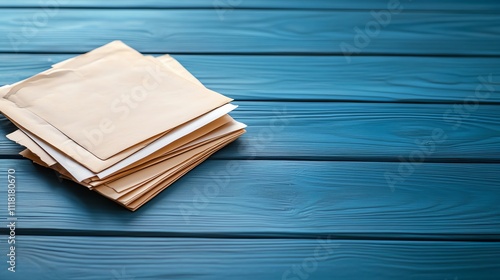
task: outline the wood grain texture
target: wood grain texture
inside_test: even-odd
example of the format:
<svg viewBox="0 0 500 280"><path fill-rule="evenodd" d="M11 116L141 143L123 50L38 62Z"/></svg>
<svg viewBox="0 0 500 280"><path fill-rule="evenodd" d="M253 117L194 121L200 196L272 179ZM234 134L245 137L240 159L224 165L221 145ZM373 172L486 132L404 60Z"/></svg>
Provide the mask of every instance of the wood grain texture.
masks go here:
<svg viewBox="0 0 500 280"><path fill-rule="evenodd" d="M456 242L401 242L318 240L234 239L162 238L83 237L41 236L18 236L18 265L16 273L11 273L4 269L0 270L0 278L13 280L40 279L189 279L280 279L288 280L305 279L375 279L379 280L394 279L429 280L433 279L496 280L500 272L498 261L500 254L500 243ZM6 242L1 242L0 248L4 253L7 249Z"/></svg>
<svg viewBox="0 0 500 280"><path fill-rule="evenodd" d="M492 105L465 106L464 103L450 104L412 104L309 102L247 102L234 102L241 106L231 114L234 118L245 123L249 126L246 133L239 139L213 156L218 159L246 159L337 160L398 161L412 157L424 161L455 162L459 161L472 162L500 162L500 111L498 106ZM3 136L15 129L5 120L1 120L4 125L0 126L0 155L16 155L22 148Z"/></svg>
<svg viewBox="0 0 500 280"><path fill-rule="evenodd" d="M152 9L136 10L123 9L110 11L106 9L62 9L50 16L40 9L4 9L0 22L0 52L85 52L119 38L142 52L159 53L271 53L343 54L354 52L356 54L457 55L500 55L500 13L440 12L418 12L404 11L393 15L381 25L375 20L371 11L345 11L311 10L307 11L291 10L231 10L221 19L216 10L156 10ZM373 25L371 35L357 35L357 31ZM359 36L368 36L363 40ZM350 44L349 48L342 44ZM357 50L351 51L354 46Z"/></svg>
<svg viewBox="0 0 500 280"><path fill-rule="evenodd" d="M493 0L461 1L401 0L403 12L395 15L362 45L357 30L374 23L373 13L387 8L388 0L332 1L269 0L107 1L22 0L1 2L2 14L0 18L0 85L15 82L76 53L85 52L117 38L148 54L172 53L207 86L236 99L240 106L233 116L249 125L247 134L178 181L134 214L77 184L59 180L54 172L15 157L21 148L3 137L15 128L4 118L0 118L0 175L10 168L16 169L17 273L6 271L7 227L0 227L0 251L4 257L0 279L378 279L498 279L500 252L500 112L499 108L500 2ZM7 209L7 192L0 189L0 209ZM346 44L358 48L352 56L344 56ZM0 219L6 220L7 213L0 211ZM422 161L446 163L418 163Z"/></svg>
<svg viewBox="0 0 500 280"><path fill-rule="evenodd" d="M42 1L36 0L19 0L17 1L1 2L0 7L52 7L57 3L59 7L102 8L200 8L211 9L224 8L228 9L251 8L303 9L357 9L361 10L370 9L386 9L389 1L385 0L360 0L355 2L346 0L310 0L306 1L300 0L289 0L285 1L277 0L254 0L250 1L240 0L216 0L212 1L202 0L186 0L182 1L168 0L147 0L137 1L133 0L111 1L87 0L46 0ZM499 10L500 6L498 1L492 0L461 1L449 0L432 1L432 0L408 1L402 0L401 2L405 9L428 10L479 10L484 11Z"/></svg>
<svg viewBox="0 0 500 280"><path fill-rule="evenodd" d="M267 101L341 101L397 102L446 103L461 102L469 96L474 96L477 87L481 86L480 90L488 92L485 82L496 89L486 98L478 98L478 103L491 103L500 102L500 59L496 58L417 57L353 57L350 64L343 57L333 56L243 56L174 55L180 62L209 88L240 101L244 100ZM75 55L39 54L0 54L0 85L10 84L31 76L49 68L53 64Z"/></svg>
<svg viewBox="0 0 500 280"><path fill-rule="evenodd" d="M386 178L386 174L397 174L401 165L396 163L273 161L233 161L209 160L189 173L136 212L132 213L95 193L68 181L60 182L53 171L37 166L26 160L0 160L1 173L6 174L7 168L15 168L17 178L17 215L19 222L18 234L62 234L129 236L253 237L290 237L313 238L330 235L345 238L442 240L498 240L500 236L500 210L497 206L500 202L500 164L423 164L415 166L413 172L402 176L403 180L391 187ZM6 192L0 195L0 209L6 209ZM6 218L5 210L0 217Z"/></svg>
<svg viewBox="0 0 500 280"><path fill-rule="evenodd" d="M398 161L402 158L415 157L422 153L421 161L441 161L445 162L468 161L480 162L491 161L497 162L500 158L500 111L496 105L479 105L472 108L468 102L467 108L464 103L440 105L432 104L367 104L363 103L269 102L235 102L241 107L231 115L249 125L248 133L219 153L216 158L227 159L232 158L247 159L256 158L285 159L340 160L370 160L379 161L383 160Z"/></svg>

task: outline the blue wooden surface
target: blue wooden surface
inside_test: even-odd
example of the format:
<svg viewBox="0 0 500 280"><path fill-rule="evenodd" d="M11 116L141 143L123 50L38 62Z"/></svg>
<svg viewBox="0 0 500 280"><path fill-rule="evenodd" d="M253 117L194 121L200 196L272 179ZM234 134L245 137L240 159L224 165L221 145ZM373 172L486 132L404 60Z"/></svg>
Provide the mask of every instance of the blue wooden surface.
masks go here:
<svg viewBox="0 0 500 280"><path fill-rule="evenodd" d="M396 13L388 12L390 19L378 24L370 10L341 11L331 10L230 9L223 17L219 16L216 9L88 9L61 9L52 16L48 15L43 19L43 9L4 9L0 22L0 52L63 53L84 52L109 42L113 39L121 39L140 51L146 53L157 53L260 54L345 54L360 55L375 54L428 55L483 55L488 56L500 54L500 14L491 12L484 13L465 11L443 12L436 11L424 12L403 9L401 4L401 12ZM371 31L365 31L367 23Z"/></svg>
<svg viewBox="0 0 500 280"><path fill-rule="evenodd" d="M185 176L138 211L133 213L71 182L60 181L55 174L16 155L22 149L3 136L16 128L4 118L0 118L0 175L15 167L17 173L17 273L7 272L8 228L0 227L0 279L378 279L497 279L500 274L500 35L500 3L492 0L464 1L400 1L401 13L393 13L389 22L352 56L343 56L342 43L356 44L356 27L364 29L376 13L385 10L390 1L294 1L199 0L179 1L78 1L46 1L25 0L0 2L0 85L9 84L44 70L54 63L118 38L144 52L154 54L171 53L208 87L236 99L235 117L249 125L248 133ZM0 198L0 218L7 221L6 183L2 183Z"/></svg>

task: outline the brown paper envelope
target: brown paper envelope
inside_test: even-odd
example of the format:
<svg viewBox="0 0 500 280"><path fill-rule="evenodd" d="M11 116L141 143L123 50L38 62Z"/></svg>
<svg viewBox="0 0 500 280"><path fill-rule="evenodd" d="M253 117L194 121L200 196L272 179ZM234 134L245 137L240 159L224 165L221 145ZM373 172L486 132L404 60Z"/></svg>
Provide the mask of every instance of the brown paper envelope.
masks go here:
<svg viewBox="0 0 500 280"><path fill-rule="evenodd" d="M108 160L103 161L95 157L79 146L75 144L68 140L66 143L69 149L75 151L78 155L86 158L90 165L97 168L93 170L101 170L110 166L122 160L128 156L139 150L151 142L152 141L146 141L137 145L136 147L133 147ZM176 70L181 72L177 73L179 74L187 72L179 63L172 58L167 55L157 58L159 60L163 62L166 66ZM186 78L190 80L197 80L192 76ZM51 126L47 129L53 129ZM20 127L22 127L18 124L15 124ZM52 131L56 133L58 131ZM156 140L155 138L151 140Z"/></svg>
<svg viewBox="0 0 500 280"><path fill-rule="evenodd" d="M4 93L8 91L10 87L14 86L18 86L18 84L22 84L28 82L34 78L37 78L37 76L45 76L50 74L51 72L58 71L58 69L48 69L49 70L44 71L38 75L19 82L13 85L8 86L0 88L0 92ZM131 153L136 151L141 148L142 143L142 147L155 139L161 136L155 136L155 137L143 142L138 144L136 148L129 151ZM105 50L110 51L110 49L108 48L101 48L94 50L95 55L96 54L101 53ZM82 55L82 56L69 59L66 61L73 61L77 60L81 57L85 57L89 55L89 54L90 53ZM120 46L119 42L114 42L109 44L110 45L115 45ZM81 147L76 147L78 148L74 148L74 149L77 153ZM171 67L170 68L174 69L177 67L175 66ZM62 62L56 65L62 64L65 62ZM136 51L135 54L139 54ZM57 130L53 132L57 133ZM80 154L84 154L81 151ZM170 60L165 60L166 62ZM179 63L177 62L176 66ZM63 69L59 69L60 70L65 70ZM13 122L15 123L14 119ZM27 130L26 128L23 129ZM176 62L171 62L174 63Z"/></svg>
<svg viewBox="0 0 500 280"><path fill-rule="evenodd" d="M141 184L134 188L118 192L112 188L105 186L100 186L94 189L104 195L111 199L116 200L123 204L126 204L139 197L162 181L163 181L170 176L179 172L180 171L185 169L202 159L207 157L228 144L233 141L245 131L241 131L234 134L214 143L207 144L206 147L210 147L195 155L188 158L173 168L171 168L158 175L155 175L153 180L149 180L142 184Z"/></svg>
<svg viewBox="0 0 500 280"><path fill-rule="evenodd" d="M224 141L204 151L184 162L180 165L167 171L159 176L155 177L154 179L136 187L131 190L126 190L124 195L120 196L121 197L117 200L121 203L128 204L135 200L145 193L173 175L180 171L184 170L190 166L201 160L206 158L233 141L245 132L241 132L230 137L225 138Z"/></svg>
<svg viewBox="0 0 500 280"><path fill-rule="evenodd" d="M124 171L113 175L105 179L99 180L95 177L95 182L81 182L90 187L96 186L103 183L112 181L124 176L135 171L172 157L185 152L190 149L197 147L208 142L207 140L215 140L230 133L245 127L243 124L235 121L227 115L226 117L219 119L218 123L214 123L213 127L208 126L203 128L203 131L196 131L189 137L182 138L171 148L175 148L175 149L169 152L165 156L164 152L171 149L164 149L160 150L153 155L152 160L145 162L140 162L140 165L135 164L131 166ZM25 134L21 131L20 131L7 136L16 141L30 140L32 145L26 145L27 148L34 149L39 149L41 154L45 152ZM177 146L181 146L182 149L176 148ZM67 171L66 174L72 177ZM230 122L225 124L228 120ZM48 156L50 155L46 154L44 155ZM16 138L13 137L15 134Z"/></svg>
<svg viewBox="0 0 500 280"><path fill-rule="evenodd" d="M213 151L213 153L209 154L195 162L191 165L184 169L170 176L169 178L150 189L147 192L133 200L124 206L128 208L129 210L134 211L136 210L150 200L159 193L172 184L181 177L198 165L204 161L212 154L217 151ZM233 141L238 138L237 136Z"/></svg>
<svg viewBox="0 0 500 280"><path fill-rule="evenodd" d="M38 156L27 149L26 149L19 153L19 154L26 158L31 160L35 163L44 167L49 168L53 170L58 172L63 179L65 179L77 182L68 172L58 164L57 163L51 166L49 166L38 157Z"/></svg>
<svg viewBox="0 0 500 280"><path fill-rule="evenodd" d="M34 153L27 149L24 150L19 153L19 154L26 158L31 160L35 163L44 167L48 167L46 168L50 167L44 162Z"/></svg>
<svg viewBox="0 0 500 280"><path fill-rule="evenodd" d="M229 115L227 115L202 128L202 130L198 130L176 141L167 147L164 147L170 149L163 149L155 153L147 158L152 158L163 155L166 151L175 150L179 146L185 146L189 142L204 136L204 134L209 132L223 125L227 122L233 121ZM39 156L42 161L47 165L52 165L57 162L35 142L22 131L21 130L17 130L12 133L7 135L9 139L24 146Z"/></svg>
<svg viewBox="0 0 500 280"><path fill-rule="evenodd" d="M40 165L45 166L50 166L58 163L38 145L25 134L22 131L18 130L8 135L7 134L7 138L19 144L28 148L20 153L22 155L30 159L33 157L32 153L34 153L34 157L33 161L37 160ZM169 55L164 55L156 58L160 61L167 67L174 71L179 75L187 79L196 84L203 85L189 72L177 61ZM182 139L187 140L188 136L186 136L173 143L180 144ZM201 133L197 131L189 135L192 137L192 134ZM202 129L207 129L212 126L207 126ZM63 64L67 61L64 61L58 64L59 65ZM173 147L175 145L168 145ZM68 59L73 60L74 58ZM68 175L70 174L66 172Z"/></svg>
<svg viewBox="0 0 500 280"><path fill-rule="evenodd" d="M124 56L125 52L117 51L89 64L84 65L76 69L56 69L10 88L4 93L0 103L0 107L5 114L29 131L71 156L77 157L74 151L69 151L63 144L61 135L54 137L46 132L49 126L67 135L81 146L101 159L106 159L138 143L182 124L230 101L230 99L181 78L155 59L146 57ZM153 89L152 83L148 84L147 98L141 100L140 105L127 103L130 108L118 107L128 100L122 96L131 88L137 90L129 94L138 93L138 88L146 79L144 75L146 69L160 69L162 75ZM116 44L108 44L105 48ZM20 111L18 115L14 111Z"/></svg>
<svg viewBox="0 0 500 280"><path fill-rule="evenodd" d="M7 138L26 147L38 156L39 159L47 165L50 166L57 162L48 154L37 144L21 131L18 130L8 135L7 134ZM167 67L171 69L181 76L187 79L196 84L203 85L190 73L177 61L169 55L164 55L156 58L160 61ZM180 144L182 139L186 140L189 136L186 136L173 143ZM139 149L143 147L136 147L136 149L130 149L130 153L131 152ZM67 61L63 61L55 65L60 65L65 63ZM149 141L150 142L154 140L159 137L155 137ZM211 127L211 125L207 125L205 129ZM220 119L218 122L214 122L214 124L220 123ZM74 60L74 58L70 58L69 60ZM193 132L194 135L199 132ZM172 147L175 145L170 145L168 146ZM191 133L189 137L192 137ZM165 151L169 151L166 148ZM125 156L126 154L122 155Z"/></svg>
<svg viewBox="0 0 500 280"><path fill-rule="evenodd" d="M199 164L206 159L211 155L235 140L243 133L243 131L233 137L229 137L226 141L210 149L203 152L187 161L181 165L154 179L141 186L136 188L132 191L127 191L127 193L118 199L119 202L125 204L129 204L140 197L159 184L173 176L179 172L187 169L194 164L198 165Z"/></svg>
<svg viewBox="0 0 500 280"><path fill-rule="evenodd" d="M242 132L237 132L220 139L208 143L196 151L191 152L189 156L179 155L172 159L161 162L164 166L168 166L167 168L163 169L158 168L156 174L153 170L149 170L149 174L144 172L138 172L130 174L126 177L134 177L135 183L128 186L125 185L109 184L99 186L98 188L111 189L114 194L115 199L139 188L144 189L145 185L157 182L163 177L176 172L181 169L190 164L194 159L199 158L212 150L217 149L225 145L235 137L240 135ZM172 165L167 165L168 161L172 163ZM155 168L154 166L146 168L149 169Z"/></svg>
<svg viewBox="0 0 500 280"><path fill-rule="evenodd" d="M182 146L181 146L174 150L165 154L166 156L172 154L185 152L188 149L201 145L216 138L221 137L238 130L245 129L247 126L244 124L234 120L227 123L212 132L194 140Z"/></svg>
<svg viewBox="0 0 500 280"><path fill-rule="evenodd" d="M103 179L94 178L92 181L88 181L86 182L93 186L97 186L103 183L107 183L113 181L126 175L157 163L168 159L186 152L190 150L198 147L207 143L221 138L232 133L245 128L246 126L233 120L231 122L226 124L199 138L192 141L164 154L159 151L152 156L143 161L136 162L140 164L134 164L120 172L114 174L110 176Z"/></svg>
<svg viewBox="0 0 500 280"><path fill-rule="evenodd" d="M162 191L171 185L180 178L200 164L206 160L210 155L206 155L208 156L201 158L197 161L185 168L172 175L163 181L148 190L148 191L131 201L127 205L117 200L116 202L130 210L135 211Z"/></svg>
<svg viewBox="0 0 500 280"><path fill-rule="evenodd" d="M197 155L220 145L226 142L228 137L216 140L194 149L187 152L142 169L127 175L111 182L103 184L107 187L111 188L117 192L121 192L145 182L149 179L152 179L166 171L176 167L185 162L189 160ZM100 186L95 187L99 188Z"/></svg>
<svg viewBox="0 0 500 280"><path fill-rule="evenodd" d="M45 165L50 166L56 164L57 162L48 154L37 144L30 138L20 130L17 130L12 133L8 134L6 137L11 140L27 148L33 153L37 155L37 156Z"/></svg>
<svg viewBox="0 0 500 280"><path fill-rule="evenodd" d="M111 166L115 163L120 161L145 147L164 135L159 135L145 141L135 146L124 151L120 154L115 156L108 160L103 161L92 156L87 158L89 162L93 162L100 168L100 166ZM14 120L10 119L11 122L19 128L25 131L29 131L14 121ZM81 153L89 153L81 148L82 147L77 146L78 148L78 153L83 152ZM30 144L27 140L25 144ZM49 153L44 152L49 156ZM29 136L31 142L33 141ZM48 146L50 144L45 142ZM68 141L67 144L71 144ZM165 134L169 132L165 132ZM10 139L14 141L16 140Z"/></svg>
<svg viewBox="0 0 500 280"><path fill-rule="evenodd" d="M219 131L215 131L210 134L210 138L203 137L205 140L201 142L195 141L196 143L191 145L191 143L168 153L155 158L147 162L126 171L127 174L134 170L139 170L157 163L163 161L182 154L206 144L210 142L218 140L223 138L239 130L244 129L244 127L237 127L239 128L229 131L225 132L222 134L219 133ZM223 130L221 128L216 130Z"/></svg>
<svg viewBox="0 0 500 280"><path fill-rule="evenodd" d="M118 202L129 209L134 211L152 198L163 189L167 187L193 168L198 165L216 151L226 145L238 138L245 131L243 130L228 137L228 141L218 147L218 148L200 153L174 170L167 171L170 177L166 176L160 180L148 186L144 186L146 191L142 190L142 196L139 192L139 198L136 194L132 200L129 199L129 205ZM113 200L120 197L123 193L118 193L109 188L101 188L98 192ZM39 161L39 158L28 150L24 150L21 154L27 158L31 159L38 164L47 167L43 162ZM62 174L62 176L70 180L77 181L68 174L64 169L57 164L50 167ZM128 190L125 194L130 193Z"/></svg>
<svg viewBox="0 0 500 280"><path fill-rule="evenodd" d="M182 139L182 142L178 143L171 149L167 146L165 150L162 149L149 156L144 158L125 168L109 176L102 179L95 177L90 180L85 181L93 186L97 186L101 184L110 182L134 172L157 163L193 149L201 145L202 144L190 146L190 142L195 141L197 138L204 137L202 138L209 137L210 140L217 140L221 135L217 132L222 129L219 122L219 124L214 124L216 125L215 129L210 128L205 131L200 131L201 133L197 135L193 134L192 137L186 139ZM188 150L183 147L189 146ZM208 136L205 135L208 130ZM225 124L221 126L225 127ZM199 131L194 131L197 133ZM225 119L224 122L228 119ZM179 149L182 148L182 151Z"/></svg>
<svg viewBox="0 0 500 280"><path fill-rule="evenodd" d="M134 187L136 185L128 185L130 186L122 185L126 180L123 178L128 178L127 176L131 174L137 170L130 170L129 172L118 174L122 176L117 176L108 182L104 180L97 182L92 182L89 184L81 184L90 188L92 188L100 185L105 183L109 183L108 186L111 187L117 186L116 191L120 192L126 189ZM188 158L198 153L201 149L197 151L182 155L181 157L178 157L177 154L172 154L169 158L175 157L175 160L171 160L172 165L177 166L180 161L184 161ZM68 173L59 164L55 164L53 169L66 176L66 177L70 177L74 182L79 182L75 179ZM234 130L229 132L232 134L226 134L222 135L225 139L234 137L235 133L239 133L242 129L238 129L240 131ZM25 153L30 151L25 149L21 154L26 157L34 161L39 160L39 157L33 158ZM163 159L158 161L155 158L155 162L150 164L149 162L147 166L141 166L141 169L155 164L166 160L167 159ZM219 137L212 138L211 141L218 141L223 137L217 136ZM47 166L42 160L40 165ZM207 145L207 140L202 143ZM138 183L145 183L141 181ZM167 164L163 163L165 165Z"/></svg>

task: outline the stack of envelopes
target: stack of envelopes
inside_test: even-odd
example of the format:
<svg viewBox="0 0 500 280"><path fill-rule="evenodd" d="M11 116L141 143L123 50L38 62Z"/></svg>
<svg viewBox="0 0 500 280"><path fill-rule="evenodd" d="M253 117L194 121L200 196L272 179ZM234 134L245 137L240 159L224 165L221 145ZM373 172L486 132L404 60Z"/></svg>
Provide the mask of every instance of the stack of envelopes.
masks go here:
<svg viewBox="0 0 500 280"><path fill-rule="evenodd" d="M168 55L159 57L145 56L117 40L90 52L55 64L52 68L20 82L0 88L0 111L20 129L6 136L26 148L21 154L39 164L54 169L65 178L70 179L115 201L131 210L135 210L208 157L244 133L245 125L234 120L227 114L237 107L231 104L231 99L206 88L177 61Z"/></svg>

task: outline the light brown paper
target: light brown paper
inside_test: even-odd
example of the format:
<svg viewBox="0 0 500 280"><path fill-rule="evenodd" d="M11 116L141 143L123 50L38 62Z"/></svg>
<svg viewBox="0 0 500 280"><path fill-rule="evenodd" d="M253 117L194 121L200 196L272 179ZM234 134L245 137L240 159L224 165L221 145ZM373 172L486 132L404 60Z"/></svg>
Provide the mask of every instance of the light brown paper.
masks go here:
<svg viewBox="0 0 500 280"><path fill-rule="evenodd" d="M243 129L245 126L233 120L232 121L217 128L207 134L200 137L194 140L174 149L159 150L159 151L143 159L112 175L103 179L94 178L85 182L90 185L97 186L103 183L111 182L117 179L157 163L189 151L200 146L212 141L214 141L239 130ZM198 137L200 135L193 135L194 137Z"/></svg>
<svg viewBox="0 0 500 280"><path fill-rule="evenodd" d="M0 110L22 130L9 134L8 138L28 148L20 153L37 164L57 170L63 178L71 180L98 192L131 210L135 210L218 150L236 139L245 132L244 125L235 121L228 115L204 123L204 127L190 129L188 135L172 133L181 127L208 112L228 103L230 99L207 89L177 61L168 55L155 58L142 55L118 40L88 53L57 63L50 69L18 83L0 88ZM103 104L122 101L130 106L125 113L132 117L104 123L99 118L104 118L107 113ZM85 177L80 173L70 173L55 159L62 160L61 152L99 175L102 179ZM153 94L153 99L145 98L134 104L129 104L130 99L123 99L127 89L133 94ZM170 132L169 138L176 137L174 142L157 142L166 145L162 148L154 144L143 151L136 153ZM92 141L93 129L97 124L109 141ZM72 175L90 179L79 183ZM152 76L140 76L147 72ZM67 165L73 171L75 166Z"/></svg>
<svg viewBox="0 0 500 280"><path fill-rule="evenodd" d="M0 109L20 126L31 132L95 172L102 171L105 167L96 168L89 160L89 152L99 159L104 160L143 141L147 140L228 102L231 100L185 79L177 75L155 59L135 55L135 51L131 50L120 42L114 42L96 50L97 55L103 49L110 52L89 64L74 69L69 67L92 55L94 51L63 64L64 69L54 68L16 85L0 88ZM144 81L143 70L148 67L152 69L161 69L162 81L154 88L148 87L148 96L133 108L109 107L121 102L125 89L136 88ZM110 70L114 74L112 78L101 78L109 75ZM113 110L119 111L123 109L119 116L113 114ZM106 132L106 137L96 137ZM123 83L115 84L117 79ZM77 145L71 145L73 139ZM61 119L61 115L69 116Z"/></svg>
<svg viewBox="0 0 500 280"><path fill-rule="evenodd" d="M12 133L8 134L6 137L11 140L29 149L32 153L36 154L39 159L45 164L49 166L56 164L57 162L48 154L37 144L30 138L20 130L17 130Z"/></svg>
<svg viewBox="0 0 500 280"><path fill-rule="evenodd" d="M102 192L104 188L99 187L94 189L109 198L111 193L113 197L120 196L116 201L125 206L131 210L136 210L135 206L130 207L129 204L133 204L136 200L141 205L149 200L161 190L162 190L174 182L183 175L198 165L215 152L236 139L245 132L244 130L229 136L222 141L208 149L191 158L174 168L170 169L153 180L149 181L144 184L125 192L125 195L122 196L111 188L106 188L107 193Z"/></svg>

